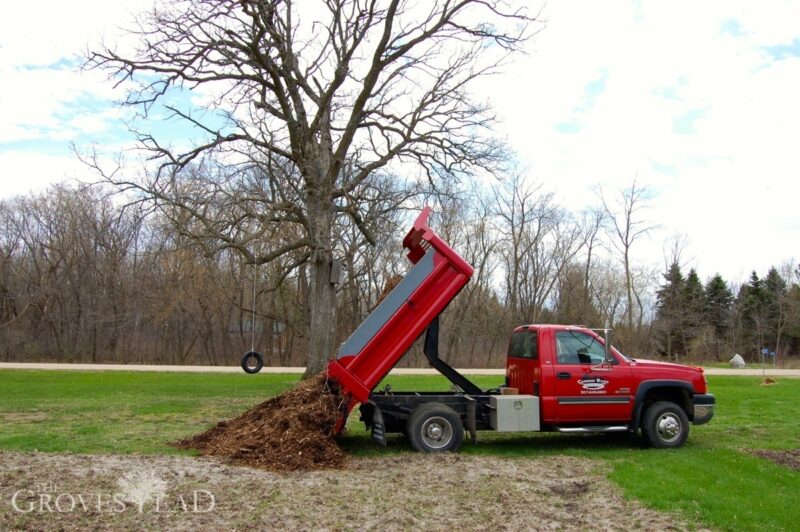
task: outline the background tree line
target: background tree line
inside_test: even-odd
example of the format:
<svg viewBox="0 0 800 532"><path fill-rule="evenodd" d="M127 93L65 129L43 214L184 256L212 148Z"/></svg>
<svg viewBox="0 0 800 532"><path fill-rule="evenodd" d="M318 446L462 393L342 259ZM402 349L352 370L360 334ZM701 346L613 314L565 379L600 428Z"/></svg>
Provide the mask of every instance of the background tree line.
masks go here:
<svg viewBox="0 0 800 532"><path fill-rule="evenodd" d="M444 314L440 347L447 360L460 367L502 366L509 330L522 323L551 322L615 327L617 343L632 355L699 360L728 359L735 351L753 360L764 346L777 352L780 359L800 353L800 268L790 262L738 285L715 275L703 282L693 268L687 275L676 261L660 276L652 266L635 261L636 247L620 245L619 226L647 227L640 208L647 201L636 184L598 199L596 208L576 213L558 202L555 194L515 173L487 185L472 182L433 194L430 190L404 199L400 206L393 194L375 195L368 208L373 246L347 217L337 222L333 255L342 264L343 276L336 288L336 342L342 342L374 306L387 281L408 268L399 242L422 203L435 204L435 230L475 267L475 276ZM50 361L233 365L253 341L273 365L306 365L312 305L311 275L302 248L255 267L233 249L213 249L189 235L195 219L146 209L143 203L124 203L101 188L59 185L43 193L0 201L0 357L7 361ZM407 365L425 365L417 347L402 362ZM385 176L369 180L382 191L391 190L392 179ZM249 251L260 254L269 244L254 239ZM267 238L289 239L293 236L275 233Z"/></svg>
<svg viewBox="0 0 800 532"><path fill-rule="evenodd" d="M800 349L800 266L789 261L779 268L771 267L762 279L754 270L747 283L738 285L726 282L718 273L703 283L693 268L684 276L680 264L674 261L663 275L663 282L657 291L657 299L652 338L655 352L670 357L702 356L708 354L738 352L756 360L763 349L776 354L780 358L787 355L796 355Z"/></svg>

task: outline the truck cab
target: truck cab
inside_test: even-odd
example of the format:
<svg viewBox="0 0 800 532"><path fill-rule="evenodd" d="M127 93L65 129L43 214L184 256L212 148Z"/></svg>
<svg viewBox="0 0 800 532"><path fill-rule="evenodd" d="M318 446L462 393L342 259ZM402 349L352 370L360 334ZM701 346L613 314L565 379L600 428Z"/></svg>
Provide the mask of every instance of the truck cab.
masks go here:
<svg viewBox="0 0 800 532"><path fill-rule="evenodd" d="M615 429L635 432L640 427L647 442L656 447L673 447L682 445L688 435L688 423L700 424L707 423L713 415L714 397L707 393L707 384L702 368L669 363L634 359L626 356L611 346L606 349L606 340L595 331L584 327L548 324L518 326L511 334L506 365L506 384L520 393L539 397L541 422L543 426L566 432L584 432Z"/></svg>

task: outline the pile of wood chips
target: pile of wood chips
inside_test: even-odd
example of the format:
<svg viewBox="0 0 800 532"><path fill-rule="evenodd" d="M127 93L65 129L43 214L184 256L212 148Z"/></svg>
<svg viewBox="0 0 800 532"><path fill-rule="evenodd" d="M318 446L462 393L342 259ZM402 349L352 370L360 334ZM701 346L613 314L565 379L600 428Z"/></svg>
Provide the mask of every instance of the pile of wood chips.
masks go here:
<svg viewBox="0 0 800 532"><path fill-rule="evenodd" d="M343 399L335 382L328 381L324 373L301 382L294 388L258 405L236 418L220 422L209 430L173 444L178 448L199 450L203 455L223 457L234 463L275 471L309 470L337 468L344 467L346 456L335 440L334 428L342 413Z"/></svg>

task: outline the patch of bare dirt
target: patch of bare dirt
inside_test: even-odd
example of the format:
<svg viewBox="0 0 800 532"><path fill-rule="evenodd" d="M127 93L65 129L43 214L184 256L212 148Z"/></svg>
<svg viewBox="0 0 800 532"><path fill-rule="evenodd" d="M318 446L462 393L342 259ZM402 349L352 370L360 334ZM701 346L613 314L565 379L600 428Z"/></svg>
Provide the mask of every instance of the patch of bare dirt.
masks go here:
<svg viewBox="0 0 800 532"><path fill-rule="evenodd" d="M233 463L248 465L274 471L309 470L343 467L347 457L337 444L334 437L335 424L341 416L343 400L335 382L328 381L323 373L300 383L292 389L260 404L234 419L220 422L209 430L175 443L178 448L199 450L203 455L224 457Z"/></svg>
<svg viewBox="0 0 800 532"><path fill-rule="evenodd" d="M1 414L0 415L0 421L11 423L36 423L48 420L50 416L46 413L42 412L6 412Z"/></svg>
<svg viewBox="0 0 800 532"><path fill-rule="evenodd" d="M751 453L762 458L768 459L779 465L796 470L800 470L800 449L786 450L770 450L758 449L756 450L750 450Z"/></svg>
<svg viewBox="0 0 800 532"><path fill-rule="evenodd" d="M653 511L622 497L619 489L607 482L601 463L587 459L556 456L532 460L446 454L432 455L406 454L377 458L352 459L344 469L279 474L253 468L233 466L215 458L197 457L34 454L0 452L0 528L31 530L48 529L172 529L359 530L364 529L491 530L682 530L690 525L674 515ZM72 509L68 495L90 501L85 510L79 503ZM16 499L17 510L11 501L17 491L24 490ZM44 495L50 507L39 508ZM95 506L98 497L103 501L120 500ZM62 512L55 509L59 499Z"/></svg>

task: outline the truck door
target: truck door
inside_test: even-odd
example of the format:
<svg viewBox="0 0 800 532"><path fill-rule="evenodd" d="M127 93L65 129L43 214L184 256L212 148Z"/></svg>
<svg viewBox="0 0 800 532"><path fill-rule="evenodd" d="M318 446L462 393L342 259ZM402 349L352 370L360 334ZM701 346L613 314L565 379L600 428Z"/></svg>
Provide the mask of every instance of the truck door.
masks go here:
<svg viewBox="0 0 800 532"><path fill-rule="evenodd" d="M603 343L596 337L585 332L566 330L555 332L555 344L556 359L554 365L555 382L556 422L582 423L620 421L630 420L633 401L631 372L627 363L618 359L612 352L613 364L603 364L605 354Z"/></svg>
<svg viewBox="0 0 800 532"><path fill-rule="evenodd" d="M522 329L512 334L509 344L506 373L508 385L519 390L520 394L540 395L540 374L537 331L533 329Z"/></svg>

